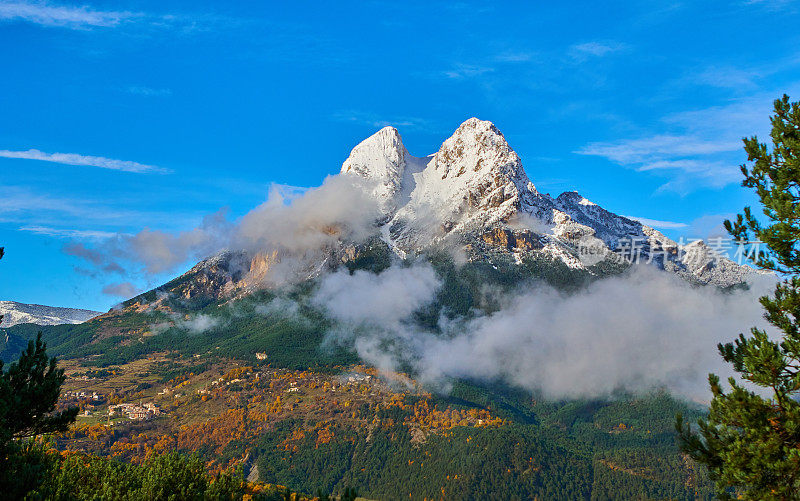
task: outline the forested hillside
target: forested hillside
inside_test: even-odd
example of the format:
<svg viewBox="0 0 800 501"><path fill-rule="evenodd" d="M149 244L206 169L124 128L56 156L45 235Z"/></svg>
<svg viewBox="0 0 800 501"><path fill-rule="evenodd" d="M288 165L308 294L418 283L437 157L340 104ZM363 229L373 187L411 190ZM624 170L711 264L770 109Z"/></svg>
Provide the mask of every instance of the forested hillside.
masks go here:
<svg viewBox="0 0 800 501"><path fill-rule="evenodd" d="M700 410L659 391L641 397L624 393L596 400L554 400L498 382L453 380L447 391L428 389L414 381L414 374L386 374L358 365L358 358L347 345L325 345L326 334L336 323L307 300L317 285L312 281L290 289L258 292L235 301L168 298L151 310L145 306L161 291L130 300L125 307L84 324L47 327L24 325L10 327L4 356L11 357L21 342L42 330L52 353L64 358L68 376L63 403L79 404L85 412L73 429L56 439L60 448L81 450L134 462L171 450L198 453L214 471L242 464L251 479L289 486L303 492L336 492L350 485L371 499L476 498L494 497L554 499L692 499L712 496L707 476L678 452L672 425L676 412L698 417ZM479 308L492 309L486 287L513 290L525 276L538 278L525 283L557 286L566 293L598 277L551 263L527 262L521 267L504 263L457 266L447 257L431 259L444 282L433 303L415 314L417 323L435 329L439 316L470 316ZM157 405L159 415L143 420L107 415L111 406L144 404ZM380 250L349 265L351 269L384 270L389 264ZM184 322L201 317L207 320L203 332L193 332Z"/></svg>

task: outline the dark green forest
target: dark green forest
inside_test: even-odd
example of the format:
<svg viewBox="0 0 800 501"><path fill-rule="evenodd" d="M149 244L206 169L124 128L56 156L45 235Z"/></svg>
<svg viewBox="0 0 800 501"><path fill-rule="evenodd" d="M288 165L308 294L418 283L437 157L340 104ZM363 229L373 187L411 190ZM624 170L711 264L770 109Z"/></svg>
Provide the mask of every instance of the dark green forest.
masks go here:
<svg viewBox="0 0 800 501"><path fill-rule="evenodd" d="M222 456L236 458L251 446L261 480L306 492L336 492L347 486L355 486L362 495L376 499L424 498L491 499L704 499L712 497L712 488L705 473L679 453L673 428L674 415L679 412L693 419L703 411L659 391L646 396L620 395L600 400L553 401L497 382L453 381L451 393L435 397L444 404L464 408L486 408L509 423L495 428L454 427L446 433L429 435L424 441L415 440L402 425L402 409L390 410L398 415L382 415L382 421L393 420L398 425L359 430L345 427L335 430L333 441L319 445L309 436L292 451L279 447L298 423L287 420L259 437L254 445L233 441ZM100 370L166 351L179 364L163 364L160 375L165 382L181 371L201 371L218 359L235 359L257 364L255 352L269 351L271 367L332 372L359 361L350 347L322 343L333 322L307 301L316 284L310 281L285 290L262 291L228 303L195 297L190 303L172 298L166 303L174 312L209 315L222 321L202 334L193 334L172 324L175 317L161 311L136 312L128 308L82 324L47 327L20 325L5 330L2 358L13 361L20 348L41 330L50 354L83 362ZM469 317L478 308L491 311L493 304L484 294L486 283L505 291L520 287L555 287L567 293L601 277L626 271L609 269L597 274L573 270L559 263L529 260L521 265L497 261L456 266L447 256L435 256L430 259L444 283L434 303L417 312L416 322L434 330L440 315ZM389 265L388 249L377 247L348 266L351 272L359 268L378 272ZM260 311L256 309L278 297L298 307L290 312L277 310ZM154 291L128 301L127 305L154 299ZM175 287L176 280L162 288Z"/></svg>

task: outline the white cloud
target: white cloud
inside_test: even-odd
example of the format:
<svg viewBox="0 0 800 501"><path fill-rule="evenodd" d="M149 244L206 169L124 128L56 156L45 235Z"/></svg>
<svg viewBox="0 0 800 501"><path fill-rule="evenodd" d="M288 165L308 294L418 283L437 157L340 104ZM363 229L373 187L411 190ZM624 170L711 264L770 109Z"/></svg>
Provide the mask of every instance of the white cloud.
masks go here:
<svg viewBox="0 0 800 501"><path fill-rule="evenodd" d="M13 22L17 21L30 23L49 28L62 28L76 30L90 30L99 28L118 29L135 26L139 35L142 28L165 29L178 33L185 33L215 30L221 27L239 26L245 21L214 15L156 14L144 12L101 10L84 5L79 6L59 4L45 0L37 1L16 0L16 1L0 0L0 21Z"/></svg>
<svg viewBox="0 0 800 501"><path fill-rule="evenodd" d="M41 225L41 220L49 218L61 221L66 217L70 217L83 220L88 219L94 220L101 219L117 220L129 217L141 219L142 214L125 211L113 211L107 206L102 207L90 200L73 198L63 198L43 193L38 189L30 189L18 186L0 186L0 216L9 221L32 223L31 225Z"/></svg>
<svg viewBox="0 0 800 501"><path fill-rule="evenodd" d="M739 166L744 160L741 137L756 135L763 141L768 140L769 118L772 108L772 102L779 94L764 94L730 101L724 105L669 114L660 119L662 124L659 128L668 132L606 142L591 142L574 153L585 155L600 156L618 164L643 172L648 172L670 179L658 189L664 191L673 191L684 194L702 188L720 189L741 180Z"/></svg>
<svg viewBox="0 0 800 501"><path fill-rule="evenodd" d="M130 86L126 89L128 93L149 97L165 97L171 95L172 93L171 89L154 88L143 86Z"/></svg>
<svg viewBox="0 0 800 501"><path fill-rule="evenodd" d="M407 268L393 267L376 276L363 271L352 275L342 272L325 277L313 300L343 324L329 332L328 342L351 345L364 360L386 371L412 366L422 381L446 389L450 378L473 378L481 380L502 380L530 390L540 390L552 397L599 397L621 389L637 392L663 386L681 395L699 400L709 399L706 377L710 370L724 377L732 374L731 368L721 360L716 349L717 343L729 341L750 325L765 325L757 298L774 285L769 277L758 276L750 290L722 293L712 287L698 288L652 267L642 266L625 275L599 280L580 292L566 295L541 284L529 284L512 293L489 292L500 309L491 313L475 312L474 318L440 319L437 334L414 323L414 312L434 300L441 283L426 264L418 264Z"/></svg>
<svg viewBox="0 0 800 501"><path fill-rule="evenodd" d="M410 128L415 128L423 130L434 130L431 121L420 117L398 116L384 116L374 113L351 110L337 113L332 116L332 119L339 122L346 122L378 128L382 128L388 126Z"/></svg>
<svg viewBox="0 0 800 501"><path fill-rule="evenodd" d="M328 258L331 245L343 241L361 241L375 231L375 223L380 215L377 201L369 195L371 185L360 177L339 175L328 177L322 186L305 190L278 185L272 187L268 200L237 220L230 220L225 209L205 217L200 225L186 231L174 232L146 229L134 234L120 234L88 250L102 259L87 259L99 268L111 261L121 261L143 269L146 273L155 274L175 270L180 264L210 256L224 249L242 250L252 255L260 254L271 255L277 260L271 263L263 285L281 284L303 274L311 273L313 269Z"/></svg>
<svg viewBox="0 0 800 501"><path fill-rule="evenodd" d="M601 156L620 164L642 163L666 156L683 156L704 155L737 150L739 143L732 141L719 141L707 140L685 135L656 135L649 137L622 140L614 142L598 142L590 143L576 153L587 155Z"/></svg>
<svg viewBox="0 0 800 501"><path fill-rule="evenodd" d="M759 6L764 8L769 11L777 11L782 10L786 8L794 6L796 2L795 0L743 0L742 4L750 6Z"/></svg>
<svg viewBox="0 0 800 501"><path fill-rule="evenodd" d="M447 78L454 79L462 79L479 77L487 73L494 72L494 68L484 66L480 66L464 64L455 64L453 68L444 72L444 74Z"/></svg>
<svg viewBox="0 0 800 501"><path fill-rule="evenodd" d="M640 172L652 172L673 178L660 187L658 191L673 191L685 194L698 187L721 188L740 180L739 170L736 163L716 160L710 155L735 152L740 149L740 143L736 141L718 140L707 140L689 135L657 135L650 137L610 142L601 142L591 143L575 152L584 155L601 156L621 165L631 167Z"/></svg>
<svg viewBox="0 0 800 501"><path fill-rule="evenodd" d="M202 313L198 314L183 316L176 313L168 313L169 321L159 323L150 326L151 333L158 335L173 327L180 329L185 330L192 334L201 334L226 324L228 322L221 318Z"/></svg>
<svg viewBox="0 0 800 501"><path fill-rule="evenodd" d="M300 317L299 307L298 302L279 296L264 304L259 304L255 306L254 310L257 314L267 316L275 315L288 318L299 319Z"/></svg>
<svg viewBox="0 0 800 501"><path fill-rule="evenodd" d="M719 237L731 237L723 225L724 219L735 219L735 214L731 213L725 214L710 214L702 216L692 221L687 231L687 236L692 237L700 238L707 241L712 238Z"/></svg>
<svg viewBox="0 0 800 501"><path fill-rule="evenodd" d="M336 319L350 323L367 323L372 325L395 326L408 317L422 306L432 301L441 284L439 279L432 267L427 264L417 264L410 267L393 267L379 274L376 274L361 270L351 274L344 270L326 276L314 296L313 301L316 305L324 307Z"/></svg>
<svg viewBox="0 0 800 501"><path fill-rule="evenodd" d="M179 328L187 330L193 334L200 334L217 327L223 324L223 321L219 318L205 314L198 314L186 320L179 320L175 325Z"/></svg>
<svg viewBox="0 0 800 501"><path fill-rule="evenodd" d="M103 294L110 295L123 298L129 298L133 297L138 293L138 289L130 282L122 282L120 283L110 284L103 287L102 292Z"/></svg>
<svg viewBox="0 0 800 501"><path fill-rule="evenodd" d="M623 216L628 218L639 222L643 224L654 228L667 229L679 229L688 227L689 225L685 223L679 222L668 221L658 220L640 217L628 216Z"/></svg>
<svg viewBox="0 0 800 501"><path fill-rule="evenodd" d="M509 52L504 52L495 56L495 60L499 62L516 63L523 62L527 62L533 60L535 54L530 52L526 52L508 51Z"/></svg>
<svg viewBox="0 0 800 501"><path fill-rule="evenodd" d="M20 20L50 27L62 27L74 29L86 29L94 27L114 27L125 21L142 15L125 11L106 11L94 10L86 6L72 6L56 5L46 2L12 2L0 2L0 20Z"/></svg>
<svg viewBox="0 0 800 501"><path fill-rule="evenodd" d="M756 81L762 76L758 71L750 69L743 69L727 66L710 66L686 78L692 83L715 87L739 90L750 89L757 87Z"/></svg>
<svg viewBox="0 0 800 501"><path fill-rule="evenodd" d="M610 41L591 41L589 42L572 45L569 50L570 55L576 59L582 60L591 57L603 57L610 54L626 50L629 48L628 45L618 42Z"/></svg>
<svg viewBox="0 0 800 501"><path fill-rule="evenodd" d="M540 389L550 396L571 397L607 395L620 388L632 391L646 391L654 387L665 386L682 395L699 400L708 399L707 372L712 371L724 377L732 374L731 368L721 360L715 348L717 343L730 340L751 325L764 325L761 308L756 298L768 288L766 282L749 291L727 294L718 293L712 288L694 288L677 278L649 268L641 268L629 276L600 280L584 291L567 297L550 290L540 288L515 296L498 313L479 317L453 330L454 337L429 337L422 350L423 356L418 365L434 381L442 376L506 380L528 389Z"/></svg>
<svg viewBox="0 0 800 501"><path fill-rule="evenodd" d="M72 229L56 228L44 226L37 226L24 226L19 228L19 230L47 236L59 238L82 239L103 239L112 237L117 235L117 233L97 230L84 230Z"/></svg>
<svg viewBox="0 0 800 501"><path fill-rule="evenodd" d="M15 159L21 159L36 160L57 163L67 165L86 166L90 166L113 170L137 173L166 173L170 170L159 167L131 161L112 159L104 157L84 155L72 153L46 153L36 149L30 149L23 151L0 150L0 157Z"/></svg>
<svg viewBox="0 0 800 501"><path fill-rule="evenodd" d="M738 165L733 162L715 161L703 159L680 159L678 160L662 160L642 165L636 170L643 171L662 171L668 176L672 176L671 180L659 187L658 191L671 191L683 194L689 193L700 186L713 189L720 189L740 181L741 175Z"/></svg>
<svg viewBox="0 0 800 501"><path fill-rule="evenodd" d="M764 93L754 96L732 100L725 104L701 109L672 113L664 117L660 120L667 125L684 129L692 134L708 138L718 137L724 139L727 144L735 143L741 148L740 138L756 134L766 139L769 132L769 116L773 110L773 103L783 92L777 91L773 93Z"/></svg>
<svg viewBox="0 0 800 501"><path fill-rule="evenodd" d="M118 232L123 228L142 228L142 221L173 228L194 224L198 219L198 213L175 211L158 211L151 208L139 210L136 205L129 206L110 194L106 198L69 197L48 193L42 186L32 187L9 185L0 185L0 222L12 224L16 227L37 228L43 233L42 228L85 228L91 225L97 231L112 229ZM137 200L128 203L138 204ZM96 233L99 238L102 233Z"/></svg>

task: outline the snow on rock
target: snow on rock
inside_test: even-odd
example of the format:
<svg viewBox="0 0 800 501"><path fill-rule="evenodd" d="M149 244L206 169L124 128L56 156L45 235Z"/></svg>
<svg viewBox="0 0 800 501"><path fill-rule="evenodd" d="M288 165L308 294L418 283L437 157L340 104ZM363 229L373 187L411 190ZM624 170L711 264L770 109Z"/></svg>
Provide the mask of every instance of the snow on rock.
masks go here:
<svg viewBox="0 0 800 501"><path fill-rule="evenodd" d="M620 239L638 236L642 236L642 223L614 214L591 202L575 191L561 193L556 199L556 205L576 222L593 228L596 236L604 241L611 248L616 247Z"/></svg>
<svg viewBox="0 0 800 501"><path fill-rule="evenodd" d="M419 175L409 201L398 213L398 219L412 220L417 214L431 215L443 225L442 229L445 233L474 224L486 226L505 220L518 211L525 197L533 198L532 186L523 169L520 159L510 147L503 136L491 123L473 118L463 123L432 158L426 167Z"/></svg>
<svg viewBox="0 0 800 501"><path fill-rule="evenodd" d="M539 194L523 170L521 161L500 132L491 122L471 118L462 124L451 137L444 142L438 152L428 157L413 157L408 153L394 128L385 128L358 145L343 164L342 173L354 174L383 183L375 194L385 201L390 228L390 238L393 245L406 252L413 251L440 240L451 234L507 222L509 218L521 211L535 215L544 220L552 220L553 202L549 196Z"/></svg>
<svg viewBox="0 0 800 501"><path fill-rule="evenodd" d="M414 157L407 151L397 130L391 127L385 127L355 147L342 167L342 174L359 176L378 183L373 194L380 199L384 214L380 234L393 251L402 257L419 252L452 236L473 236L480 239L493 228L527 229L533 240L541 238L543 245L530 246L527 252L535 252L557 259L574 268L584 267L577 252L580 239L600 239L612 252L626 245L637 244L642 259L694 281L724 285L738 283L754 270L707 252L693 252L699 256L690 258L680 252L677 244L659 232L637 221L612 213L574 191L566 192L555 198L539 192L524 171L521 160L502 134L491 122L470 118L460 125L453 135L445 141L437 152L427 157ZM483 239L488 243L499 242L504 239Z"/></svg>
<svg viewBox="0 0 800 501"><path fill-rule="evenodd" d="M17 324L28 323L43 325L76 324L81 323L94 317L101 314L98 312L89 310L46 306L42 305L20 303L13 301L0 301L0 313L3 317L0 327L10 327Z"/></svg>
<svg viewBox="0 0 800 501"><path fill-rule="evenodd" d="M396 199L401 189L403 177L410 156L403 143L399 133L394 127L385 127L357 145L342 166L341 173L355 174L376 183L373 195L381 201L382 208L385 213L392 212L396 209Z"/></svg>
<svg viewBox="0 0 800 501"><path fill-rule="evenodd" d="M668 264L677 275L682 276L688 280L703 284L712 284L724 287L730 287L746 281L748 277L755 273L753 269L746 266L742 266L724 257L709 247L701 239L684 246L681 254L677 255L675 260Z"/></svg>
<svg viewBox="0 0 800 501"><path fill-rule="evenodd" d="M675 242L653 228L605 209L572 190L554 198L538 191L525 172L520 158L493 123L470 117L432 155L417 157L410 154L396 128L386 126L354 147L341 168L340 176L359 176L359 184L378 200L381 214L375 221L374 234L361 241L339 235L321 248L302 251L285 249L225 250L202 261L187 272L157 289L157 300L149 301L143 294L126 302L131 309L146 311L173 297L180 299L238 297L266 287L310 279L347 262L370 255L374 239L381 239L401 260L447 244L457 259L491 262L496 256L522 266L528 258L553 260L593 274L626 267L625 246L640 246L633 252L641 260L696 283L726 286L742 283L754 270L713 254L707 247L697 244L686 252ZM7 310L6 324L28 321L61 323L82 321L92 316L72 318L23 316Z"/></svg>

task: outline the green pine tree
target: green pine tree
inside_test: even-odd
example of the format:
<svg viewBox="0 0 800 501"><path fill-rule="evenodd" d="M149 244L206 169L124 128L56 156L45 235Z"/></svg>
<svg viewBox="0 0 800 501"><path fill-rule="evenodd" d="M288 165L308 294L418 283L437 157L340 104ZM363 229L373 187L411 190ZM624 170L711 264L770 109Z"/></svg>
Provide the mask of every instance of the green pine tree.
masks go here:
<svg viewBox="0 0 800 501"><path fill-rule="evenodd" d="M350 487L346 487L340 497L340 501L354 501L358 496L357 489Z"/></svg>
<svg viewBox="0 0 800 501"><path fill-rule="evenodd" d="M699 462L706 465L722 499L787 500L800 498L800 320L800 102L790 103L787 95L775 101L771 135L771 149L754 137L743 139L750 166L742 165L743 186L754 189L760 200L764 217L757 219L748 207L733 221L726 221L726 228L736 240L764 242L753 263L760 268L777 273L781 279L772 297L766 296L760 299L766 318L781 335L771 338L764 330L752 328L748 337L742 334L734 342L718 346L723 359L731 364L742 379L764 389L758 394L729 379L730 390L724 391L718 377L710 373L709 382L713 396L707 418L699 420L697 433L678 416L676 425L684 451Z"/></svg>
<svg viewBox="0 0 800 501"><path fill-rule="evenodd" d="M46 345L42 341L40 332L35 341L29 341L28 347L21 355L18 361L10 365L8 370L3 370L3 364L0 360L0 447L15 439L22 439L59 431L65 431L77 416L78 408L74 407L56 412L55 407L65 378L63 369L57 368L57 360L46 355Z"/></svg>
<svg viewBox="0 0 800 501"><path fill-rule="evenodd" d="M56 358L49 358L46 353L46 345L42 341L40 332L35 342L29 341L28 347L20 356L18 361L10 365L7 371L3 369L4 362L0 359L0 452L4 452L13 440L28 438L47 433L66 430L75 419L78 412L77 406L54 413L61 387L65 379L63 368L58 370ZM4 254L4 248L0 246L0 260Z"/></svg>
<svg viewBox="0 0 800 501"><path fill-rule="evenodd" d="M17 362L5 369L0 359L0 487L6 496L14 498L40 483L48 464L44 454L27 454L37 449L23 440L43 434L66 430L79 413L77 407L55 412L56 404L65 378L63 369L58 369L56 358L48 358L40 332L35 342L31 341ZM0 247L0 260L4 250Z"/></svg>

